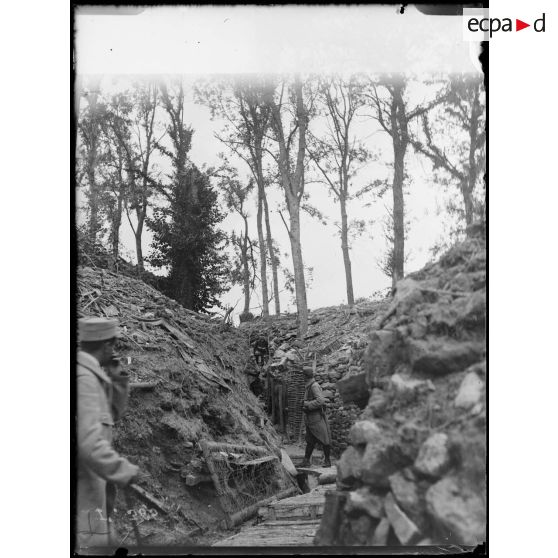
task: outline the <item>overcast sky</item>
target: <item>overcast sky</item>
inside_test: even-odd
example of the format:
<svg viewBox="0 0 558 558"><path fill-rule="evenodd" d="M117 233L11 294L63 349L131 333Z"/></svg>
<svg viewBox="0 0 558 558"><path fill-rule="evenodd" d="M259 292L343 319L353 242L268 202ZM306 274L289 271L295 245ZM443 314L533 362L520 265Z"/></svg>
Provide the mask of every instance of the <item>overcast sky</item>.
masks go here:
<svg viewBox="0 0 558 558"><path fill-rule="evenodd" d="M124 89L131 82L125 75L184 74L188 83L197 75L256 72L363 72L404 71L421 75L428 73L475 72L472 43L462 41L461 18L424 16L411 6L400 16L394 6L332 7L252 7L154 8L132 16L80 16L76 19L78 72L84 76L84 88L89 74L103 74L102 90ZM302 219L302 247L305 264L313 269L313 280L308 291L308 304L311 309L345 302L345 280L339 239L334 225L340 210L322 184L308 184L311 201L330 219L326 226L306 215ZM408 150L407 171L412 179L405 202L410 227L406 250L409 255L406 272L419 269L430 259L430 247L447 232L440 211L446 196L431 180L429 164ZM364 235L352 242L351 253L355 298L366 297L389 286L391 281L377 268L386 246L382 231L382 221L392 200L389 191L383 200L374 202L371 197L350 203L349 217L370 220L372 224ZM208 108L194 104L191 97L185 107L186 120L195 129L190 157L198 166L218 164L217 154L225 148L213 135L221 129L221 121L211 121ZM381 153L381 164L372 163L363 169L354 181L357 187L373 179L390 176L387 164L392 160L390 139L372 119L361 116L357 123L357 135L367 138L368 146ZM290 267L290 248L287 234L277 211L271 211L271 227L280 247L282 262ZM122 238L128 256L134 261L133 236L127 223L123 221ZM234 287L223 299L224 304L237 305L236 310L241 312L242 296L240 287ZM411 104L420 102L433 92L416 88L410 90ZM226 231L237 230L241 223L231 214L222 225ZM284 199L278 188L269 192L271 210ZM282 293L282 310L292 310L291 295ZM254 313L258 314L261 302L256 291L252 304ZM237 160L241 175L246 174L245 164ZM150 239L148 232L143 239L146 253ZM251 212L254 236L256 207Z"/></svg>

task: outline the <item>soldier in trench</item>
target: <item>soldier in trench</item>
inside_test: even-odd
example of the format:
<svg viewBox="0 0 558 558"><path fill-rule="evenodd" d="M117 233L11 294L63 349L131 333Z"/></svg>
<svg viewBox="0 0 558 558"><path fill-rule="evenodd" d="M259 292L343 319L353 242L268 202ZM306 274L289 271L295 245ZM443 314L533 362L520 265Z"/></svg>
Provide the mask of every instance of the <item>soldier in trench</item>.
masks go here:
<svg viewBox="0 0 558 558"><path fill-rule="evenodd" d="M317 444L321 444L323 449L324 457L324 461L323 465L326 467L331 467L330 455L331 435L328 420L325 411L326 402L321 387L315 379L311 368L304 368L305 386L305 394L303 404L304 417L306 429L306 446L304 459L302 463L302 467L309 467L312 453Z"/></svg>
<svg viewBox="0 0 558 558"><path fill-rule="evenodd" d="M84 318L79 320L79 332L80 350L77 356L77 432L78 466L77 493L77 545L80 553L87 553L88 548L106 546L112 543L108 515L114 503L116 486L124 487L144 476L137 467L116 452L112 446L112 428L114 423L122 414L125 408L128 394L128 376L123 373L118 362L114 357L113 350L118 337L118 321L114 319L98 318Z"/></svg>

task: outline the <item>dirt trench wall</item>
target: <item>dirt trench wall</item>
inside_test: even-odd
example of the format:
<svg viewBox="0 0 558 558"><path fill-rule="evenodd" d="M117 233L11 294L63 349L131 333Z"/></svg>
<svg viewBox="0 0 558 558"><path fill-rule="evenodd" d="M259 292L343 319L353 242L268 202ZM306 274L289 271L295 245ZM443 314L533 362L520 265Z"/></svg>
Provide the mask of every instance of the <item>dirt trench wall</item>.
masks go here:
<svg viewBox="0 0 558 558"><path fill-rule="evenodd" d="M148 544L190 544L197 541L188 534L197 529L204 534L203 544L211 539L211 533L218 530L224 516L214 490L200 445L202 440L236 444L251 444L268 448L270 452L276 451L279 439L260 403L248 388L244 372L250 353L247 337L236 328L224 325L220 321L189 311L143 282L105 270L85 267L78 270L78 316L108 316L118 318L123 329L119 350L132 384L127 412L115 428L114 441L115 448L150 476L142 486L169 507L172 513L142 523L142 532ZM117 500L115 522L123 533L130 530L130 515L121 495ZM134 510L141 510L143 505L140 501L134 503Z"/></svg>

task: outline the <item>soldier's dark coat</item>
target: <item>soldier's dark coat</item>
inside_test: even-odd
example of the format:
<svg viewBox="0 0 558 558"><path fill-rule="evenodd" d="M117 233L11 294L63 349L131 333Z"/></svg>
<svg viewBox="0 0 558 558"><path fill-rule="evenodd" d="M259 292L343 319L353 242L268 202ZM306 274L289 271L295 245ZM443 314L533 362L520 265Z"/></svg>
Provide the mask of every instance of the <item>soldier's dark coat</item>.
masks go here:
<svg viewBox="0 0 558 558"><path fill-rule="evenodd" d="M317 381L313 379L306 384L304 401L308 402L304 415L307 434L308 438L308 431L324 445L331 445L331 437L329 425L325 411L325 406L326 402L321 388Z"/></svg>

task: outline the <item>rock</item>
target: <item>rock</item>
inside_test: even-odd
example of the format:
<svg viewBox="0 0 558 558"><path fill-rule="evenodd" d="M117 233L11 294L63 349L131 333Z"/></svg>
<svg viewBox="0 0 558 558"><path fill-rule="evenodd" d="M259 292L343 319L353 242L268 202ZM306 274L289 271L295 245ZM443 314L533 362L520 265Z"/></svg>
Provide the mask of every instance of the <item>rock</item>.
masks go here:
<svg viewBox="0 0 558 558"><path fill-rule="evenodd" d="M329 361L331 366L337 366L343 364L348 364L350 359L350 355L346 352L340 352L335 355L331 356Z"/></svg>
<svg viewBox="0 0 558 558"><path fill-rule="evenodd" d="M439 376L453 372L463 370L473 363L483 358L485 347L483 342L466 342L445 338L435 338L419 339L407 338L406 345L409 359L413 373L427 375Z"/></svg>
<svg viewBox="0 0 558 558"><path fill-rule="evenodd" d="M484 383L475 372L469 372L464 378L461 384L454 402L455 406L460 408L467 409L472 408L480 402L483 393Z"/></svg>
<svg viewBox="0 0 558 558"><path fill-rule="evenodd" d="M399 470L398 472L390 476L389 479L391 491L394 496L396 501L403 511L414 518L420 517L423 511L415 482L407 479Z"/></svg>
<svg viewBox="0 0 558 558"><path fill-rule="evenodd" d="M369 396L369 391L365 373L362 373L350 376L346 376L337 382L336 385L337 390L342 399L344 404L355 403L364 408L368 402Z"/></svg>
<svg viewBox="0 0 558 558"><path fill-rule="evenodd" d="M486 295L485 291L475 291L467 298L464 310L462 316L460 316L460 321L464 327L470 328L484 327L486 310Z"/></svg>
<svg viewBox="0 0 558 558"><path fill-rule="evenodd" d="M384 516L376 527L371 543L371 545L378 546L383 546L387 545L388 538L390 527L390 523L388 519Z"/></svg>
<svg viewBox="0 0 558 558"><path fill-rule="evenodd" d="M361 478L363 482L371 486L381 488L389 488L389 476L399 469L411 464L412 460L407 457L400 446L395 442L387 437L367 444L361 462Z"/></svg>
<svg viewBox="0 0 558 558"><path fill-rule="evenodd" d="M363 487L356 490L349 492L346 504L345 505L345 511L349 514L359 514L364 512L370 516L378 519L384 517L382 498L371 493L367 487Z"/></svg>
<svg viewBox="0 0 558 558"><path fill-rule="evenodd" d="M414 466L415 470L427 476L434 477L438 477L442 475L449 465L450 458L448 450L448 436L444 433L435 433L428 438L422 445L419 451L419 455L415 461Z"/></svg>
<svg viewBox="0 0 558 558"><path fill-rule="evenodd" d="M427 431L426 428L419 425L414 421L408 421L399 427L398 432L401 439L406 442L418 442L420 445L424 441L427 435Z"/></svg>
<svg viewBox="0 0 558 558"><path fill-rule="evenodd" d="M413 393L418 390L421 386L426 385L424 381L403 376L403 375L396 373L391 376L390 380L390 384L397 394L401 395L404 394Z"/></svg>
<svg viewBox="0 0 558 558"><path fill-rule="evenodd" d="M369 340L369 344L364 356L364 361L368 375L370 381L376 378L393 373L394 366L397 360L399 345L397 333L393 331L379 330L371 333Z"/></svg>
<svg viewBox="0 0 558 558"><path fill-rule="evenodd" d="M382 390L378 388L373 389L367 405L367 409L371 411L373 416L380 417L384 414L387 409L389 402L386 393Z"/></svg>
<svg viewBox="0 0 558 558"><path fill-rule="evenodd" d="M354 539L351 544L361 545L365 545L370 544L373 537L374 530L373 529L373 521L368 515L362 515L351 521L351 529Z"/></svg>
<svg viewBox="0 0 558 558"><path fill-rule="evenodd" d="M349 435L349 440L351 444L355 446L362 445L378 440L381 435L380 428L373 421L367 420L357 422L350 428Z"/></svg>
<svg viewBox="0 0 558 558"><path fill-rule="evenodd" d="M330 390L324 390L323 392L323 396L327 399L331 399L334 397L334 393Z"/></svg>
<svg viewBox="0 0 558 558"><path fill-rule="evenodd" d="M278 350L286 352L287 351L290 349L290 345L289 344L285 342L279 346Z"/></svg>
<svg viewBox="0 0 558 558"><path fill-rule="evenodd" d="M420 284L416 281L410 278L406 278L397 282L395 294L392 305L396 310L397 316L401 316L407 314L412 314L416 307L424 301L424 296Z"/></svg>
<svg viewBox="0 0 558 558"><path fill-rule="evenodd" d="M426 503L428 512L434 522L458 544L475 545L482 543L486 538L486 510L482 500L468 489L460 489L457 479L450 477L446 477L430 487L426 494Z"/></svg>
<svg viewBox="0 0 558 558"><path fill-rule="evenodd" d="M337 474L338 478L342 483L351 485L355 480L359 480L361 477L362 457L361 452L352 446L349 446L343 453L337 464Z"/></svg>
<svg viewBox="0 0 558 558"><path fill-rule="evenodd" d="M422 536L417 526L404 514L395 501L393 494L390 492L386 497L384 503L385 512L396 535L400 542L404 545L410 545L414 544L423 537Z"/></svg>

